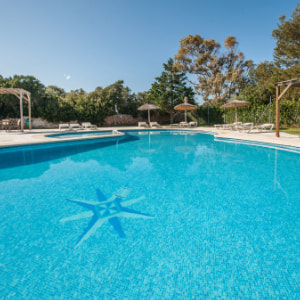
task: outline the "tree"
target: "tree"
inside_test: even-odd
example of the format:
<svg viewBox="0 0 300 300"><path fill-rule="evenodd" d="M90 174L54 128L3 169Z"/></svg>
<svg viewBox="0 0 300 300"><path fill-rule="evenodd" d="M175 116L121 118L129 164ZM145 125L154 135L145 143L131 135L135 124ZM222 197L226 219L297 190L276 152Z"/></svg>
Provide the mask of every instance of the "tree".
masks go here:
<svg viewBox="0 0 300 300"><path fill-rule="evenodd" d="M113 84L108 86L104 88L98 87L92 92L86 95L77 102L76 109L77 114L80 119L84 117L88 121L95 123L102 122L106 117L111 115L116 114L116 106L120 114L121 113L131 113L131 110L134 110L135 104L134 105L135 98L134 94L132 94L129 88L123 86L124 81L120 80Z"/></svg>
<svg viewBox="0 0 300 300"><path fill-rule="evenodd" d="M248 85L240 92L241 97L248 100L254 102L251 100L255 99L255 102L262 104L263 103L269 103L270 97L275 98L275 83L279 81L280 73L273 62L266 61L261 63L251 72L250 77L250 81ZM244 95L249 95L249 91L251 93L252 90L253 95L249 98Z"/></svg>
<svg viewBox="0 0 300 300"><path fill-rule="evenodd" d="M194 93L192 88L187 86L187 78L185 73L176 71L174 67L174 61L171 57L165 65L163 63L164 69L160 77L155 78L156 81L153 83L151 88L148 92L148 100L160 106L161 110L170 114L170 122L173 123L174 106L182 102L183 102L184 97L188 97L190 103L194 103Z"/></svg>
<svg viewBox="0 0 300 300"><path fill-rule="evenodd" d="M202 96L204 101L207 101L212 98L216 103L223 102L231 98L231 96L239 92L248 82L248 72L252 69L253 65L252 61L250 60L245 61L244 55L240 52L237 52L237 47L238 43L235 37L231 36L227 37L224 42L225 50L223 53L219 54L221 47L219 43L212 39L208 40L203 39L200 35L190 35L180 40L180 48L175 58L175 67L179 69L190 73L196 75L197 81L193 83L198 94Z"/></svg>
<svg viewBox="0 0 300 300"><path fill-rule="evenodd" d="M131 100L131 95L130 90L128 87L124 87L124 81L122 80L118 80L113 84L106 87L102 90L102 98L101 105L103 109L107 112L106 116L116 114L115 107L117 107L120 113L121 113L126 110L127 103Z"/></svg>
<svg viewBox="0 0 300 300"><path fill-rule="evenodd" d="M0 118L14 117L19 116L19 113L20 107L16 97L12 95L4 94L0 96ZM0 75L0 87L11 87L9 82L11 78L5 78Z"/></svg>
<svg viewBox="0 0 300 300"><path fill-rule="evenodd" d="M285 69L293 67L297 67L298 73L298 77L300 74L299 70L300 62L300 7L298 3L290 19L286 21L286 16L282 15L279 19L278 29L273 30L272 35L276 42L276 46L274 50L274 60L277 66Z"/></svg>
<svg viewBox="0 0 300 300"><path fill-rule="evenodd" d="M0 82L1 87L16 88L21 88L26 90L30 92L31 94L32 116L35 117L39 116L39 108L40 102L45 94L45 87L39 80L32 76L14 75L13 77L5 78L4 79L1 75ZM9 95L5 95L2 97L0 107L2 105L0 115L7 117L15 117L19 116L19 100L15 96ZM27 102L24 102L24 115L28 114L28 107Z"/></svg>
<svg viewBox="0 0 300 300"><path fill-rule="evenodd" d="M45 93L49 96L57 97L61 98L65 96L66 95L66 91L65 93L64 89L60 88L56 86L50 85L51 86L47 86L45 90Z"/></svg>
<svg viewBox="0 0 300 300"><path fill-rule="evenodd" d="M275 40L276 38L276 46L274 50L274 61L279 75L277 81L283 81L300 77L300 7L298 3L290 19L287 21L285 15L282 15L279 19L280 22L277 29L273 30L272 35ZM285 97L291 99L299 99L300 92L299 89L291 89Z"/></svg>

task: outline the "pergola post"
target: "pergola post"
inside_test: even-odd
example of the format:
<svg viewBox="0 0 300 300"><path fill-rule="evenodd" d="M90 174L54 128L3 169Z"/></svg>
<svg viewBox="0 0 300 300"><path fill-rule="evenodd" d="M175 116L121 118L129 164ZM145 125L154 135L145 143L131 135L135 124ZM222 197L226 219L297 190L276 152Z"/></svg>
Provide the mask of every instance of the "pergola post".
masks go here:
<svg viewBox="0 0 300 300"><path fill-rule="evenodd" d="M286 94L291 87L300 87L300 79L292 79L287 81L279 82L275 83L276 89L276 137L278 137L280 136L279 132L280 122L280 101L282 97ZM282 86L286 88L280 93L280 88Z"/></svg>
<svg viewBox="0 0 300 300"><path fill-rule="evenodd" d="M235 122L238 122L238 118L237 107L235 107Z"/></svg>
<svg viewBox="0 0 300 300"><path fill-rule="evenodd" d="M21 89L20 91L20 122L21 132L24 132L24 126L23 111L23 94Z"/></svg>
<svg viewBox="0 0 300 300"><path fill-rule="evenodd" d="M280 90L280 86L276 86L276 137L280 137L279 131L280 123L280 107L279 100Z"/></svg>
<svg viewBox="0 0 300 300"><path fill-rule="evenodd" d="M31 132L32 127L31 112L31 99L29 94L28 99L28 105L29 119L29 129Z"/></svg>
<svg viewBox="0 0 300 300"><path fill-rule="evenodd" d="M150 109L148 107L148 123L150 127Z"/></svg>

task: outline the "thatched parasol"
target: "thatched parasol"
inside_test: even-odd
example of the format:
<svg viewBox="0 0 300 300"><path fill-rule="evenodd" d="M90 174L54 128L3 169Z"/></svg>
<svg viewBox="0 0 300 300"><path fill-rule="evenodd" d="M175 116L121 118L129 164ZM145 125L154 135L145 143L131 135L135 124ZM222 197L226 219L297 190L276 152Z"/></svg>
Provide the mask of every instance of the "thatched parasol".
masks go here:
<svg viewBox="0 0 300 300"><path fill-rule="evenodd" d="M185 122L187 122L187 111L191 111L197 109L197 105L193 105L189 103L188 104L188 99L186 96L184 99L184 103L177 105L173 108L176 110L185 111Z"/></svg>
<svg viewBox="0 0 300 300"><path fill-rule="evenodd" d="M251 104L250 102L241 100L233 100L221 106L221 108L235 108L235 122L238 122L238 120L237 107L241 107L250 106Z"/></svg>
<svg viewBox="0 0 300 300"><path fill-rule="evenodd" d="M150 125L150 110L160 109L159 108L159 107L153 104L152 104L146 103L148 104L145 104L139 107L138 110L148 110L148 121Z"/></svg>

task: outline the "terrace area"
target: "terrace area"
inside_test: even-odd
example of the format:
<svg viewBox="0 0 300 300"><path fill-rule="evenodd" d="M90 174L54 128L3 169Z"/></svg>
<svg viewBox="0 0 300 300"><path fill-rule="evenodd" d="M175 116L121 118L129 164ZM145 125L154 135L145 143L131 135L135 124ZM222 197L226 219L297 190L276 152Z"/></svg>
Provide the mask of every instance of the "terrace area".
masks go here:
<svg viewBox="0 0 300 300"><path fill-rule="evenodd" d="M300 147L300 137L297 135L293 135L281 132L280 134L280 138L276 138L275 131L270 131L260 132L257 130L252 130L250 133L231 130L227 130L210 127L193 127L191 128L184 128L184 130L197 131L213 132L217 138L232 139L254 142L273 144L296 147ZM8 132L2 131L0 133L0 147L21 146L19 145L32 144L45 143L54 142L55 140L48 137L45 135L54 134L61 132L57 129L35 129L31 131L25 130L24 132L16 131L12 131ZM101 128L100 130L107 131L117 129L121 131L124 130L145 130L138 127L131 127L110 127ZM152 130L162 130L173 129L167 126L163 126L162 128ZM106 136L95 136L92 138L102 138ZM77 139L81 139L80 137ZM64 139L60 139L61 141Z"/></svg>

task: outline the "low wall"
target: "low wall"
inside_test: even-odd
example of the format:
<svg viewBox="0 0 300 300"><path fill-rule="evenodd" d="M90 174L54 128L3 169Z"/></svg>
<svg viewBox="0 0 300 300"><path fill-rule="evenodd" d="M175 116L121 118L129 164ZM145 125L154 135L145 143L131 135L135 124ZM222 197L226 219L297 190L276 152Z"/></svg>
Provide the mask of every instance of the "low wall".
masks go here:
<svg viewBox="0 0 300 300"><path fill-rule="evenodd" d="M116 115L110 116L105 118L104 121L103 125L106 126L114 126L131 125L136 125L139 123L137 122L145 121L142 117L134 118L130 115L123 114L121 115Z"/></svg>
<svg viewBox="0 0 300 300"><path fill-rule="evenodd" d="M138 117L134 119L132 115L122 114L117 115L109 116L105 118L103 124L96 124L99 126L127 126L125 125L133 126L137 126L139 122L148 122L148 118ZM59 127L57 123L49 122L41 118L32 118L32 129L54 129ZM170 124L170 117L167 115L162 116L160 115L151 116L151 121L156 122L160 124ZM184 121L184 114L174 114L174 122ZM26 120L28 120L28 117L24 117L24 128L28 128ZM81 123L77 121L71 121L69 122L59 122L62 123Z"/></svg>
<svg viewBox="0 0 300 300"><path fill-rule="evenodd" d="M51 129L58 128L58 124L56 123L52 123L40 118L32 118L32 129L42 129L40 128L47 129ZM24 122L26 125L26 119L29 119L25 117L24 118Z"/></svg>

